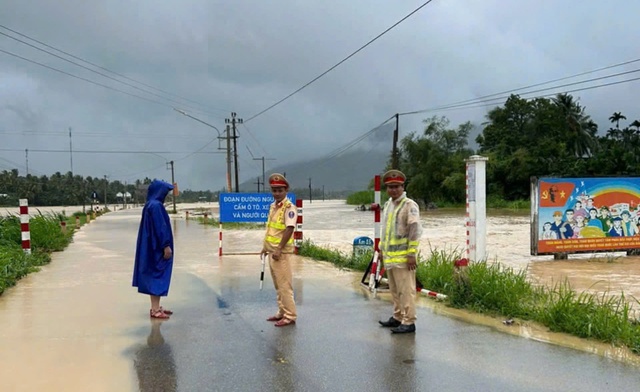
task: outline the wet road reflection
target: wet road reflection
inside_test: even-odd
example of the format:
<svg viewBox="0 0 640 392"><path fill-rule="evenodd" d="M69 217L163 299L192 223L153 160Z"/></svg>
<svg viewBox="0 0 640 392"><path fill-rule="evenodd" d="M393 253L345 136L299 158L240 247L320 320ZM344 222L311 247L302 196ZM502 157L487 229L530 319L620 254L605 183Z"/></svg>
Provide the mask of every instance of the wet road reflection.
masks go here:
<svg viewBox="0 0 640 392"><path fill-rule="evenodd" d="M378 325L378 320L388 318L392 307L386 294L374 296L358 286L362 274L339 270L327 263L296 258L294 265L294 284L299 316L296 327L276 328L264 319L275 311L275 292L269 274L265 274L264 289L259 289L260 261L258 255L237 255L217 256L217 227L198 225L173 216L176 241L176 259L170 295L162 303L176 312L168 321L155 323L148 319L149 297L137 294L131 286L132 261L141 209L108 214L80 230L67 250L53 255L53 261L0 296L0 391L125 391L152 390L203 391L351 391L356 390L515 391L635 391L640 383L639 368L621 354L606 350L607 345L515 325L507 328L496 319L447 308L428 298L418 300L417 334L396 336ZM368 235L357 228L325 230L310 223L315 213L311 207L305 214L310 236L332 232L349 251L353 233ZM247 251L259 247L263 231L236 231L227 238L229 247ZM319 219L338 219L341 208L318 208ZM626 259L609 280L623 281ZM566 271L573 271L572 262L604 268L608 265L569 260ZM551 341L559 346L541 343Z"/></svg>
<svg viewBox="0 0 640 392"><path fill-rule="evenodd" d="M173 392L177 391L177 376L176 367L172 352L171 347L164 339L161 332L161 327L164 321L160 320L151 320L151 330L145 345L137 350L135 354L134 365L138 379L139 387L140 392Z"/></svg>
<svg viewBox="0 0 640 392"><path fill-rule="evenodd" d="M390 371L380 371L382 378L383 384L388 391L419 391L425 387L417 384L416 369L416 334L408 334L406 335L397 336L393 344L388 347L389 352L386 357L387 363L384 368Z"/></svg>

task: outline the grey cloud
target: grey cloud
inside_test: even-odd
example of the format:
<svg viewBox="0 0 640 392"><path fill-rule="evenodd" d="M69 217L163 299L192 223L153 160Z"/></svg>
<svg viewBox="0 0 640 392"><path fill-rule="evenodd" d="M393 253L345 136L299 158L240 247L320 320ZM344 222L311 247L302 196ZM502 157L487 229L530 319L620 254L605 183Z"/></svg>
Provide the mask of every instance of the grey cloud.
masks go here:
<svg viewBox="0 0 640 392"><path fill-rule="evenodd" d="M302 1L221 1L193 0L174 2L112 0L100 2L37 0L4 0L0 23L125 75L201 103L166 101L101 77L1 37L0 48L128 92L161 101L166 105L154 104L70 78L0 53L0 123L9 129L42 131L37 135L1 135L4 145L18 149L41 147L68 149L68 136L46 134L63 133L70 125L74 132L74 149L174 151L166 154L74 155L75 171L87 175L108 175L130 181L147 176L168 179L164 160L176 160L176 174L182 188L219 189L225 184L225 154L196 154L184 159L187 151L195 151L217 136L217 132L171 110L174 105L224 131L224 120L232 109L246 119L300 87L415 8L421 2L368 0L308 2ZM397 112L434 107L592 69L633 58L640 33L640 25L635 21L640 5L625 1L562 1L437 0L328 75L279 106L239 128L240 181L261 174L261 165L247 153L277 159L272 165L320 157L357 138ZM636 83L575 93L604 131L609 125L607 118L614 111L621 111L630 118L639 117L634 100ZM436 114L449 116L452 126L470 120L479 125L484 119L485 107L400 117L401 136L423 129L422 120ZM40 172L68 171L68 154L34 154L29 165ZM386 126L358 145L361 149L390 147L392 127ZM24 153L1 153L3 158L22 163ZM215 142L204 150L219 152Z"/></svg>

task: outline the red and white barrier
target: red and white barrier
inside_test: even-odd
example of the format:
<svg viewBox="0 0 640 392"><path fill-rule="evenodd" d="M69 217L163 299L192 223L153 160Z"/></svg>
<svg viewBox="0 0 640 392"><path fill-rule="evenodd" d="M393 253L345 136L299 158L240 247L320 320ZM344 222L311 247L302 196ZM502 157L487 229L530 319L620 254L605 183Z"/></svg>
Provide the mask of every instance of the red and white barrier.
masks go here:
<svg viewBox="0 0 640 392"><path fill-rule="evenodd" d="M220 221L219 226L219 256L222 256L223 254L223 242L222 237L223 235L222 224Z"/></svg>
<svg viewBox="0 0 640 392"><path fill-rule="evenodd" d="M294 233L294 243L295 249L294 254L298 254L303 241L303 232L302 228L303 220L303 202L300 198L296 200L297 214L297 220L296 227Z"/></svg>
<svg viewBox="0 0 640 392"><path fill-rule="evenodd" d="M20 199L19 201L21 232L22 248L25 253L30 254L31 252L30 231L29 227L29 223L28 200L26 199Z"/></svg>
<svg viewBox="0 0 640 392"><path fill-rule="evenodd" d="M378 207L374 209L374 250L377 251L379 250L379 246L381 231L380 221L381 215L381 179L379 174L374 177L374 204Z"/></svg>
<svg viewBox="0 0 640 392"><path fill-rule="evenodd" d="M370 208L374 213L374 254L370 267L365 273L362 280L362 284L366 286L364 283L368 274L369 278L368 286L369 290L375 293L377 290L378 283L380 282L385 271L382 267L382 263L378 261L379 259L379 247L381 232L380 219L381 221L381 178L379 174L374 177L374 203L371 204Z"/></svg>
<svg viewBox="0 0 640 392"><path fill-rule="evenodd" d="M422 288L417 288L417 292L427 296L435 298L441 300L447 299L447 295L439 293L429 290Z"/></svg>
<svg viewBox="0 0 640 392"><path fill-rule="evenodd" d="M379 265L378 261L379 257L379 252L376 250L374 253L373 259L369 273L370 273L369 278L369 284L368 284L370 291L376 292L377 275L379 270Z"/></svg>

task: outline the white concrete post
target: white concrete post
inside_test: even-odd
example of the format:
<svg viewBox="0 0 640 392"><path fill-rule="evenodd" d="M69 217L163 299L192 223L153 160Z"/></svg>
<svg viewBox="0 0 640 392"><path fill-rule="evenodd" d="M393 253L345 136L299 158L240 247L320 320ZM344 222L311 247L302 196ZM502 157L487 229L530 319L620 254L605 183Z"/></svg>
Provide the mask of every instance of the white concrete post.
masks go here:
<svg viewBox="0 0 640 392"><path fill-rule="evenodd" d="M486 163L489 158L476 155L474 155L465 160L466 164L466 221L467 233L466 248L467 258L470 262L483 260L487 258L486 249Z"/></svg>

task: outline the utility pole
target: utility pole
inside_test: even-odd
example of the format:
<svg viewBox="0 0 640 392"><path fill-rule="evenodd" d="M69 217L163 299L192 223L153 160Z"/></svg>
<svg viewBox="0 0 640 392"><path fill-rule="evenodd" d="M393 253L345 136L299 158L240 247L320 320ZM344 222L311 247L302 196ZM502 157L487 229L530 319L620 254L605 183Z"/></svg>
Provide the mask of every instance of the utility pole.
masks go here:
<svg viewBox="0 0 640 392"><path fill-rule="evenodd" d="M227 192L232 192L231 173L231 154L230 139L231 141L230 132L231 126L227 124L226 129L226 141L227 147L226 145L227 163Z"/></svg>
<svg viewBox="0 0 640 392"><path fill-rule="evenodd" d="M108 207L107 206L107 195L108 179L107 181L108 176L106 175L104 175L105 182L104 191L104 205L105 211Z"/></svg>
<svg viewBox="0 0 640 392"><path fill-rule="evenodd" d="M324 203L325 199L325 192L324 185L322 185L322 200Z"/></svg>
<svg viewBox="0 0 640 392"><path fill-rule="evenodd" d="M397 144L398 142L399 118L399 114L397 112L395 115L395 127L393 137L392 161L392 169L399 169L399 161L398 163L399 157Z"/></svg>
<svg viewBox="0 0 640 392"><path fill-rule="evenodd" d="M26 165L26 174L28 177L29 173L28 154L28 149L25 149Z"/></svg>
<svg viewBox="0 0 640 392"><path fill-rule="evenodd" d="M257 181L253 183L256 184L257 184L257 192L260 193L260 185L264 183L260 181L260 177L257 177Z"/></svg>
<svg viewBox="0 0 640 392"><path fill-rule="evenodd" d="M238 161L237 140L236 129L235 124L232 126L233 130L233 139L234 159L235 181L235 192L239 194L239 172Z"/></svg>
<svg viewBox="0 0 640 392"><path fill-rule="evenodd" d="M69 127L69 133L70 151L70 168L72 176L73 178L73 168L72 149L72 129L73 128Z"/></svg>
<svg viewBox="0 0 640 392"><path fill-rule="evenodd" d="M189 114L184 111L177 108L172 108L177 112L196 121L201 123L214 129L215 129L218 134L218 139L219 141L218 146L218 150L225 150L220 147L220 141L222 138L220 130L216 127ZM231 192L230 167L230 151L229 126L227 126L227 137L226 135L227 143L227 192Z"/></svg>
<svg viewBox="0 0 640 392"><path fill-rule="evenodd" d="M312 191L311 178L309 178L309 202L312 203Z"/></svg>
<svg viewBox="0 0 640 392"><path fill-rule="evenodd" d="M237 118L237 113L233 112L231 114L231 119L226 118L224 123L231 124L231 128L233 133L232 137L234 141L234 156L235 178L235 192L239 194L238 162L237 141L236 124L243 124L243 118Z"/></svg>
<svg viewBox="0 0 640 392"><path fill-rule="evenodd" d="M175 187L174 168L174 161L172 160L169 162L171 171L172 185L174 185ZM173 213L175 214L177 213L176 206L176 199L175 194L172 190L172 195Z"/></svg>
<svg viewBox="0 0 640 392"><path fill-rule="evenodd" d="M253 158L253 160L261 160L262 162L262 183L265 184L266 184L265 170L265 160L274 160L276 159L265 158L264 156L260 158Z"/></svg>

